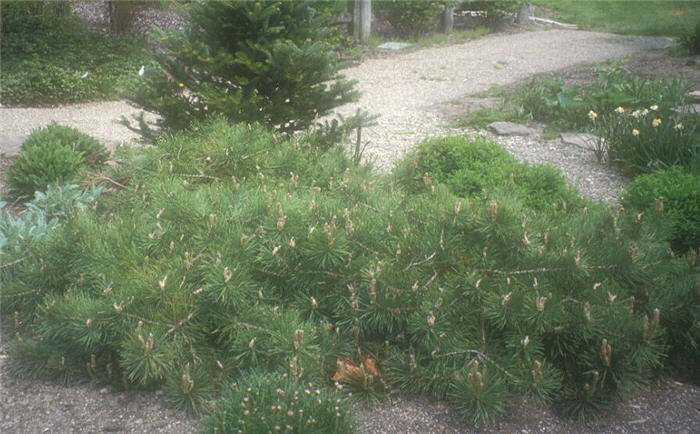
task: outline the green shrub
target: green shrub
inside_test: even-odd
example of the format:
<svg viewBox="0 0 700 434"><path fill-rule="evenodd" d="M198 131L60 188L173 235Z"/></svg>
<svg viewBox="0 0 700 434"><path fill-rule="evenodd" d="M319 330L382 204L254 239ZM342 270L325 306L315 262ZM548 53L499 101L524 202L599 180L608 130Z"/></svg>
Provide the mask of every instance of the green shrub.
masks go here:
<svg viewBox="0 0 700 434"><path fill-rule="evenodd" d="M679 167L673 167L638 176L628 185L626 194L622 197L622 204L626 207L648 213L660 213L668 217L673 224L672 243L674 250L683 253L691 249L700 250L700 186L700 176L689 173Z"/></svg>
<svg viewBox="0 0 700 434"><path fill-rule="evenodd" d="M520 163L504 149L497 144L480 138L475 140L464 137L430 139L422 144L414 154L408 156L400 163L396 172L400 180L412 191L419 191L424 188L426 173L433 181L445 183L455 195L469 197L504 188L514 188L525 204L535 209L544 210L554 206L581 204L581 200L573 189L567 186L566 181L555 168L546 166L531 166L526 163Z"/></svg>
<svg viewBox="0 0 700 434"><path fill-rule="evenodd" d="M524 0L466 0L457 3L461 3L461 8L464 9L476 11L486 11L486 16L482 18L487 26L494 27L499 26L503 21L505 15L511 13L517 13L522 6Z"/></svg>
<svg viewBox="0 0 700 434"><path fill-rule="evenodd" d="M688 55L696 55L700 54L700 18L695 26L694 30L690 30L686 33L678 38L678 43L682 51Z"/></svg>
<svg viewBox="0 0 700 434"><path fill-rule="evenodd" d="M45 191L51 183L65 183L75 180L80 170L84 165L82 153L74 151L71 147L55 140L40 143L22 150L21 154L8 170L6 180L10 195L23 199L29 199L38 191Z"/></svg>
<svg viewBox="0 0 700 434"><path fill-rule="evenodd" d="M92 169L98 169L109 159L109 151L94 138L72 127L61 125L55 122L53 122L45 127L34 129L21 146L23 151L31 147L47 142L56 142L69 147L74 151L81 153L85 164Z"/></svg>
<svg viewBox="0 0 700 434"><path fill-rule="evenodd" d="M342 400L329 378L339 378L344 392L352 387L333 371L343 365L372 358L379 376L404 391L423 393L451 402L468 417L485 424L502 412L513 393L560 404L570 414L587 415L606 408L634 388L653 379L669 364L668 356L692 369L697 352L691 344L699 338L698 259L669 254L662 221L633 211L601 206L531 209L517 188L501 188L460 199L431 175L410 192L393 178L373 175L335 147L323 152L300 135L285 140L255 125L233 125L217 120L193 126L191 131L162 138L157 147L134 149L120 170L129 187L101 197L97 207L69 212L46 236L21 244L2 259L13 265L0 268L0 310L17 334L7 366L15 373L164 388L169 402L194 412L232 381L250 385L230 391L208 426L225 430L245 415L241 403L255 403L248 414L282 421L276 410L279 387L286 399L278 405L292 405L295 390L304 401L308 390L323 402L312 410L343 425L347 415L327 406L326 396ZM245 374L252 371L274 378L269 386ZM476 151L488 157L498 154L484 146ZM345 427L333 424L319 428L331 432ZM451 152L440 160L448 171Z"/></svg>
<svg viewBox="0 0 700 434"><path fill-rule="evenodd" d="M412 0L388 0L374 3L372 7L382 15L392 26L392 27L399 37L416 37L429 31L434 29L436 25L438 13L443 7L444 2L436 1Z"/></svg>
<svg viewBox="0 0 700 434"><path fill-rule="evenodd" d="M212 113L224 115L232 121L259 122L274 126L281 132L290 132L305 129L337 106L356 99L358 95L352 88L354 84L339 77L337 58L325 40L328 33L325 14L316 13L311 1L276 1L242 2L229 1L201 1L192 3L189 9L191 25L187 31L162 36L155 56L159 67L146 68L143 80L134 86L132 99L135 104L161 116L160 125L165 128L183 129L193 120L202 120Z"/></svg>

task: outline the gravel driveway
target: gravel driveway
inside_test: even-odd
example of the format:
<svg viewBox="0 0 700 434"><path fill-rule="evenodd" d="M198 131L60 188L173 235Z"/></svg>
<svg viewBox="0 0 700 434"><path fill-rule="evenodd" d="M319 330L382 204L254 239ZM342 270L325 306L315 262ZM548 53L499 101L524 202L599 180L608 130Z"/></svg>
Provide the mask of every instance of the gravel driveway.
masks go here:
<svg viewBox="0 0 700 434"><path fill-rule="evenodd" d="M358 82L363 95L359 103L344 107L341 112L347 116L359 108L381 115L377 126L364 130L363 137L368 141L367 156L375 161L379 170L388 170L399 157L426 136L465 133L448 127L441 107L453 100L488 90L492 85L507 85L535 75L584 63L597 63L643 51L656 50L669 44L668 39L624 36L566 30L544 30L511 34L496 34L463 44L425 49L368 60L343 72ZM152 394L120 394L106 388L101 390L88 386L67 387L38 381L26 381L10 378L1 365L7 354L7 342L0 342L0 432L14 433L37 432L146 432L150 433L191 432L198 424L162 407L158 397ZM641 395L602 425L578 426L563 422L541 407L516 405L510 418L491 432L690 432L700 424L700 388L671 382L651 398ZM0 108L0 133L11 136L26 135L34 128L56 121L76 127L110 145L135 138L131 132L114 122L124 115L129 117L137 111L120 101L49 108ZM496 139L517 157L527 161L552 163L562 168L569 180L589 196L612 200L625 181L581 151L568 148L557 141L545 142L536 137ZM361 425L369 432L475 432L462 420L451 418L445 405L395 397L392 405L364 413Z"/></svg>

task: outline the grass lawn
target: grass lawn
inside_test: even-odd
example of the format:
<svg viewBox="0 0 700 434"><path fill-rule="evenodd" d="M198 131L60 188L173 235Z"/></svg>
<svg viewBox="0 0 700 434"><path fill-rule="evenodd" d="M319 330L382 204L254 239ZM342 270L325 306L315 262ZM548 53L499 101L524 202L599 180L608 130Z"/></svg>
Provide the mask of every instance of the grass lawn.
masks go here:
<svg viewBox="0 0 700 434"><path fill-rule="evenodd" d="M584 29L595 30L615 33L664 36L678 36L693 28L700 17L700 1L677 1L659 0L651 1L629 0L625 1L615 0L534 0L535 5L555 10L555 17L565 21L574 23Z"/></svg>

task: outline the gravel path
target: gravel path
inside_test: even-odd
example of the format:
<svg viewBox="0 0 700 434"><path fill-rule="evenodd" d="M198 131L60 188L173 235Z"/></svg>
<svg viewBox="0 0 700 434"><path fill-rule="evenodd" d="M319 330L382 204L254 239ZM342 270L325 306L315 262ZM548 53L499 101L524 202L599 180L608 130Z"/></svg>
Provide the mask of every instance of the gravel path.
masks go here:
<svg viewBox="0 0 700 434"><path fill-rule="evenodd" d="M365 155L382 171L389 171L397 159L427 136L465 133L465 131L448 128L441 106L469 95L485 91L495 85L508 85L535 75L585 63L597 63L643 51L661 49L670 43L666 38L639 37L567 30L541 30L511 34L496 34L462 44L431 48L366 60L361 64L343 71L347 77L357 80L362 96L360 102L343 107L338 112L347 116L354 113L359 108L380 116L377 126L363 130L363 138L369 143ZM123 116L129 118L138 111L121 100L50 108L0 108L0 133L11 136L26 135L32 130L54 120L80 129L96 137L109 146L135 138L135 134L115 122ZM595 159L579 150L559 143L544 142L536 136L527 139L509 138L495 138L519 159L535 163L546 162L560 167L565 175L584 195L613 202L626 181L607 167L599 165Z"/></svg>
<svg viewBox="0 0 700 434"><path fill-rule="evenodd" d="M656 50L669 44L667 39L621 36L579 31L548 30L509 34L497 34L463 44L426 49L369 60L343 72L350 78L357 79L363 95L360 102L342 109L343 115L353 114L358 107L381 115L377 126L365 130L362 135L369 143L366 155L383 171L389 170L395 161L425 136L475 132L448 128L444 107L452 101L487 90L494 85L508 85L535 75L585 63L597 63L643 51ZM0 341L0 432L15 433L119 432L182 433L195 431L198 424L164 408L156 395L138 393L124 394L88 386L67 387L38 381L24 381L11 378L1 364L7 356L7 342ZM617 432L693 432L700 424L700 388L673 382L621 405L611 417L598 424L577 425L558 419L546 408L517 402L510 417L489 432ZM35 128L54 121L74 126L110 145L133 139L134 134L114 122L122 116L130 117L138 111L121 101L48 108L0 108L0 137L25 135ZM518 158L532 162L546 162L560 167L571 183L587 195L613 201L625 181L597 162L590 152L564 145L559 141L543 141L537 134L526 138L494 138ZM444 404L396 396L388 406L361 413L362 427L367 432L431 432L470 433L475 431L462 420L454 418ZM0 142L0 154L7 151Z"/></svg>

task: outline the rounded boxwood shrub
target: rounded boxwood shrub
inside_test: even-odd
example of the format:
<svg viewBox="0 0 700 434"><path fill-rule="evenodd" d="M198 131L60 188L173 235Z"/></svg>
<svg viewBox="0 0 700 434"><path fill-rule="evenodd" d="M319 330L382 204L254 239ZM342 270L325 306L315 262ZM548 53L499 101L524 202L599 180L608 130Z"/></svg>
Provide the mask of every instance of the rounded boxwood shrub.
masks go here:
<svg viewBox="0 0 700 434"><path fill-rule="evenodd" d="M456 137L427 139L417 151L400 162L396 172L399 182L411 191L417 191L424 187L427 173L431 181L445 183L455 195L469 197L503 188L512 189L522 198L525 204L534 209L542 210L564 203L571 205L583 203L575 190L567 185L565 180L557 169L551 166L535 165L520 162L499 145L482 138Z"/></svg>
<svg viewBox="0 0 700 434"><path fill-rule="evenodd" d="M25 148L24 147L19 157L8 170L6 181L10 195L16 198L27 199L33 197L36 191L45 191L50 184L59 183L64 183L74 180L80 169L84 167L83 154L75 151L70 147L56 140L42 142Z"/></svg>
<svg viewBox="0 0 700 434"><path fill-rule="evenodd" d="M53 122L47 126L36 129L27 137L22 146L22 150L26 150L39 144L50 142L56 142L82 154L82 158L85 164L92 169L96 169L102 166L108 159L110 154L106 147L101 144L98 140L72 127Z"/></svg>
<svg viewBox="0 0 700 434"><path fill-rule="evenodd" d="M673 225L671 242L674 250L682 252L700 247L700 187L700 176L687 172L678 166L639 176L628 186L627 192L622 199L623 206L647 212L661 212L669 217Z"/></svg>

